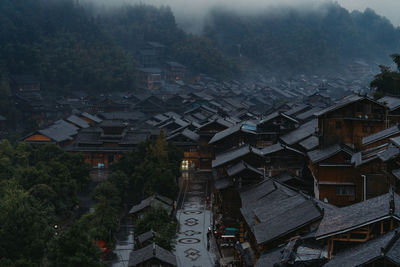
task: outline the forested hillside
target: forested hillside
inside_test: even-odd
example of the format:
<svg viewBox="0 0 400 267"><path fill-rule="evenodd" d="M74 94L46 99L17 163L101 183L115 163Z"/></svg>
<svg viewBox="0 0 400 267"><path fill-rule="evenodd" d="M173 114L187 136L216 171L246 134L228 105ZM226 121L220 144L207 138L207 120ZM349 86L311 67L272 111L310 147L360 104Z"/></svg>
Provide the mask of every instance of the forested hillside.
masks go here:
<svg viewBox="0 0 400 267"><path fill-rule="evenodd" d="M368 62L382 62L383 58L387 63L390 59L388 55L400 50L400 30L392 25L386 18L379 16L372 10L368 9L363 12L355 11L351 13L336 3L330 3L317 9L303 10L286 8L266 10L256 15L243 15L219 9L213 10L210 14L204 30L206 36L214 40L224 52L232 56L242 54L257 63L272 70L277 70L300 72L317 72L321 70L333 70L338 69L356 59L362 59Z"/></svg>
<svg viewBox="0 0 400 267"><path fill-rule="evenodd" d="M103 91L132 89L135 84L135 61L134 52L146 41L160 41L168 47L170 54L194 70L212 74L218 76L225 76L235 72L234 66L205 38L187 35L177 27L174 16L169 8L157 8L145 5L139 5L109 10L96 15L91 10L73 0L56 0L52 1L38 0L5 0L0 2L0 73L24 74L28 73L36 75L42 83L42 89L58 92L65 92L70 90Z"/></svg>

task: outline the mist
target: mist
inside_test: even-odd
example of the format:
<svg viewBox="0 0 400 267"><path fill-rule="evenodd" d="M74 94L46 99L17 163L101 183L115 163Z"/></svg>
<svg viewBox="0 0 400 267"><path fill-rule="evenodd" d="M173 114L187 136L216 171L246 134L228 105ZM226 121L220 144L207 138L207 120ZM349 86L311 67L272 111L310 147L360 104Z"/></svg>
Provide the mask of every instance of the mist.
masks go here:
<svg viewBox="0 0 400 267"><path fill-rule="evenodd" d="M238 0L149 0L144 1L140 0L81 0L94 3L107 7L128 4L149 4L157 6L170 6L176 17L177 23L186 31L199 33L202 30L206 17L210 10L216 8L222 8L231 11L247 14L265 12L269 10L275 10L280 7L289 7L306 10L318 9L322 4L336 2L350 11L356 10L363 11L367 8L372 8L378 14L386 17L396 26L400 26L400 16L398 16L400 9L400 1L396 0L340 0L336 1L326 0Z"/></svg>

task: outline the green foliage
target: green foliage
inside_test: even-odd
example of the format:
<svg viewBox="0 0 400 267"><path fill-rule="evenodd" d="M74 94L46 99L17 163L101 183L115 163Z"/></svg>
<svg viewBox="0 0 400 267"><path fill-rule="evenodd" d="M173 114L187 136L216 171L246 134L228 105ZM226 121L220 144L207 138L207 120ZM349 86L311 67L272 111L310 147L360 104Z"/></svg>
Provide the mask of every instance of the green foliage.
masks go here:
<svg viewBox="0 0 400 267"><path fill-rule="evenodd" d="M132 86L134 82L134 64L129 54L121 49L106 36L91 15L80 6L76 1L68 0L55 1L35 0L3 0L0 9L0 33L2 37L0 41L0 61L6 66L6 70L11 73L32 73L37 75L42 82L42 88L50 90L60 91L77 90L77 89L102 91L113 90L123 90Z"/></svg>
<svg viewBox="0 0 400 267"><path fill-rule="evenodd" d="M161 208L154 208L146 213L140 218L135 221L134 228L135 235L139 235L146 232L152 230L156 233L155 235L154 242L160 246L168 250L173 249L175 244L174 240L176 236L177 222L171 220L169 216L165 210Z"/></svg>
<svg viewBox="0 0 400 267"><path fill-rule="evenodd" d="M400 95L400 54L394 54L390 56L397 65L397 71L391 70L391 68L386 66L380 65L381 72L375 76L374 80L370 82L371 87L375 89L374 96L376 98L382 97L387 94L392 95Z"/></svg>
<svg viewBox="0 0 400 267"><path fill-rule="evenodd" d="M237 67L228 57L224 56L214 43L207 37L187 34L177 27L174 15L169 7L163 6L157 8L149 5L139 4L132 6L125 6L117 9L112 12L104 19L102 23L105 30L113 39L127 50L131 52L136 52L142 46L144 41L156 41L166 45L166 53L184 64L194 71L200 72L219 77L227 77L238 73L239 71Z"/></svg>
<svg viewBox="0 0 400 267"><path fill-rule="evenodd" d="M262 10L257 14L244 15L222 9L213 10L207 20L204 32L211 39L227 54L233 56L243 55L262 66L274 71L287 71L293 73L299 72L303 73L330 70L339 70L346 64L360 58L372 62L377 59L381 59L399 49L400 29L395 27L386 19L378 15L371 9L367 9L362 13L358 11L350 12L336 3L327 3L318 8L301 10L291 7Z"/></svg>
<svg viewBox="0 0 400 267"><path fill-rule="evenodd" d="M0 146L0 210L0 254L1 262L13 261L13 265L4 266L39 266L46 254L47 245L54 235L54 224L61 224L72 215L74 207L77 203L77 195L80 189L85 187L89 180L89 169L85 164L80 156L68 154L59 148L53 145L36 146L23 143L13 146L6 139Z"/></svg>
<svg viewBox="0 0 400 267"><path fill-rule="evenodd" d="M221 53L221 52L213 42L209 38L202 36L188 35L185 41L180 43L176 44L174 54L177 59L184 64L190 66L197 72L209 74L221 78L226 78L239 73L238 67L227 57Z"/></svg>
<svg viewBox="0 0 400 267"><path fill-rule="evenodd" d="M113 173L110 178L110 182L116 185L120 190L120 195L131 201L136 201L157 193L173 199L176 197L177 189L176 179L180 173L180 163L184 154L172 144L166 142L164 134L161 130L156 141L147 141L139 145L137 150L125 154L125 156L112 166Z"/></svg>
<svg viewBox="0 0 400 267"><path fill-rule="evenodd" d="M43 200L46 206L53 206L57 215L61 217L68 217L72 212L73 207L77 204L77 195L79 191L87 186L89 182L89 168L84 162L81 156L69 154L65 152L55 145L49 145L35 146L21 143L14 147L8 141L4 141L0 146L0 166L5 167L0 169L0 180L16 179L20 186L34 195L37 194L39 200Z"/></svg>
<svg viewBox="0 0 400 267"><path fill-rule="evenodd" d="M88 229L84 224L76 223L64 231L61 231L57 237L53 239L49 246L48 258L49 262L49 266L66 267L78 266L101 267L105 266L100 259L100 250L93 241L88 233Z"/></svg>
<svg viewBox="0 0 400 267"><path fill-rule="evenodd" d="M14 262L18 262L17 266L24 266L24 263L33 266L38 266L44 254L47 242L51 236L51 216L48 210L44 209L36 199L27 192L21 188L19 184L14 180L5 180L0 183L0 237L0 256L3 260L8 259Z"/></svg>

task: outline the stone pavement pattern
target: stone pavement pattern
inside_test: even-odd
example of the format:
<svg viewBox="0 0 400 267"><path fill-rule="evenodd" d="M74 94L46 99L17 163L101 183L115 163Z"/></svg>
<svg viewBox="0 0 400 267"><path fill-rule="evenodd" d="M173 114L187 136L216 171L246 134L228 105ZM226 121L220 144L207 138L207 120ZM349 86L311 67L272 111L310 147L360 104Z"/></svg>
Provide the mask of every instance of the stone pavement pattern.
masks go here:
<svg viewBox="0 0 400 267"><path fill-rule="evenodd" d="M208 185L209 181L204 177L200 177L196 175L190 175L185 187L182 192L183 196L182 204L176 215L180 225L175 251L177 258L178 266L183 267L210 267L214 266L215 256L211 251L207 249L207 230L211 223L211 212L207 206L206 200L209 193Z"/></svg>

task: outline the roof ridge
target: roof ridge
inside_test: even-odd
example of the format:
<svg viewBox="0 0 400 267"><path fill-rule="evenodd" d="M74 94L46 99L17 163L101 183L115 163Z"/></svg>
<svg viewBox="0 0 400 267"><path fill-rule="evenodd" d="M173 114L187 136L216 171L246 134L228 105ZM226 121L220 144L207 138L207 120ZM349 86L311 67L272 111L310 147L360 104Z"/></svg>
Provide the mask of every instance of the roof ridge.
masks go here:
<svg viewBox="0 0 400 267"><path fill-rule="evenodd" d="M400 236L400 231L399 233L397 229L395 230L394 231L394 236L393 236L385 247L381 247L382 254L384 255L391 250L391 249L395 243L399 240Z"/></svg>

